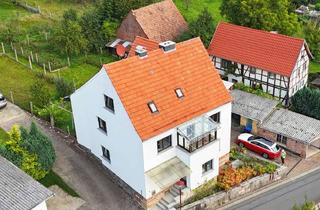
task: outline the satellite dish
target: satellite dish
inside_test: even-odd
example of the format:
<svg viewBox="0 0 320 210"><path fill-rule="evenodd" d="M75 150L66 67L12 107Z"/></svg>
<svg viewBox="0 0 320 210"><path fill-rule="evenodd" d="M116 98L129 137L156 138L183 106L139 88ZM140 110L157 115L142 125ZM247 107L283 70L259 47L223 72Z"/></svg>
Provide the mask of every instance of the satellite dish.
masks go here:
<svg viewBox="0 0 320 210"><path fill-rule="evenodd" d="M116 46L116 54L120 57L124 57L126 50L126 49L123 45L119 44Z"/></svg>

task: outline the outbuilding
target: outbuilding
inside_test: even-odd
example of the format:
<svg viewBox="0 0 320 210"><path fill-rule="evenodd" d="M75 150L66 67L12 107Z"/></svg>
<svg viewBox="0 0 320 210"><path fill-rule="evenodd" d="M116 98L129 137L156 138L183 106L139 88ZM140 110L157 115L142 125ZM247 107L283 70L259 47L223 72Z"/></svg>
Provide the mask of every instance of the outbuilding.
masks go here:
<svg viewBox="0 0 320 210"><path fill-rule="evenodd" d="M258 129L258 134L269 139L274 141L292 152L297 154L304 158L310 157L312 155L320 151L320 121L310 117L297 113L291 111L286 109L276 109L261 125Z"/></svg>

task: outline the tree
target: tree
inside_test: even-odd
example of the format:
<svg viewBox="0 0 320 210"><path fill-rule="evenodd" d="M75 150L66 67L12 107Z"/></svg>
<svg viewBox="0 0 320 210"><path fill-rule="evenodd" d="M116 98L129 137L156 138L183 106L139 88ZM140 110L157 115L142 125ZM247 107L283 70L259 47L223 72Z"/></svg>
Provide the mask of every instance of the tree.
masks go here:
<svg viewBox="0 0 320 210"><path fill-rule="evenodd" d="M282 34L290 35L294 35L298 31L300 26L298 22L297 15L290 11L290 6L288 0L223 0L221 7L221 14L227 18L231 22L235 24L268 31L277 31Z"/></svg>
<svg viewBox="0 0 320 210"><path fill-rule="evenodd" d="M41 167L39 162L38 161L38 157L36 154L28 152L23 146L21 146L22 142L20 132L18 126L13 126L9 133L9 140L4 143L5 144L1 146L0 152L0 156L1 155L10 161L25 172L34 178L38 180L42 178L46 175L47 172L43 169Z"/></svg>
<svg viewBox="0 0 320 210"><path fill-rule="evenodd" d="M201 13L196 20L191 23L189 29L190 29L190 33L192 36L193 37L197 37L199 36L203 42L205 46L208 46L209 45L213 34L215 29L215 27L212 15L210 13L206 7Z"/></svg>
<svg viewBox="0 0 320 210"><path fill-rule="evenodd" d="M320 98L320 90L318 89L312 89L306 87L296 92L294 96L291 99L291 105L290 109L295 112L315 118L319 120L320 120L320 102L319 104Z"/></svg>
<svg viewBox="0 0 320 210"><path fill-rule="evenodd" d="M49 89L43 81L39 80L38 80L30 87L30 91L32 99L33 104L41 108L45 106L50 102L51 98L51 94Z"/></svg>
<svg viewBox="0 0 320 210"><path fill-rule="evenodd" d="M84 52L86 52L87 48L88 41L87 41L82 33L82 29L78 21L77 13L73 10L72 9L67 11L63 14L63 19L59 26L55 29L54 34L52 41L53 47L54 45L56 49L63 49L63 50L68 56L81 54L79 53Z"/></svg>
<svg viewBox="0 0 320 210"><path fill-rule="evenodd" d="M318 59L320 62L320 27L311 21L309 21L305 24L304 25L304 30L305 38L312 53L315 57L317 61Z"/></svg>
<svg viewBox="0 0 320 210"><path fill-rule="evenodd" d="M49 138L39 131L39 130L34 122L32 122L29 134L28 132L25 128L21 127L20 129L21 133L24 133L24 135L21 135L22 145L29 153L37 155L38 159L37 159L41 169L46 170L44 171L49 172L53 166L55 159L55 152L52 143L49 139Z"/></svg>
<svg viewBox="0 0 320 210"><path fill-rule="evenodd" d="M74 91L74 87L73 87L72 83L68 82L64 79L62 78L56 78L54 82L55 82L56 89L58 94L58 97L63 97L68 96Z"/></svg>

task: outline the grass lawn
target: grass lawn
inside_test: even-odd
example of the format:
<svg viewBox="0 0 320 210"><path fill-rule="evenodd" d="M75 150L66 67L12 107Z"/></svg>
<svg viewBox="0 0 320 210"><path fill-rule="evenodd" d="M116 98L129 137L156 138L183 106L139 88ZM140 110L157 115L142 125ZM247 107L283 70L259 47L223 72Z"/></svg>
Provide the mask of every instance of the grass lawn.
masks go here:
<svg viewBox="0 0 320 210"><path fill-rule="evenodd" d="M0 129L0 144L1 144L6 141L9 137L6 131L1 128Z"/></svg>
<svg viewBox="0 0 320 210"><path fill-rule="evenodd" d="M0 21L5 21L19 17L23 17L29 15L30 15L30 13L22 8L16 6L12 4L11 0L1 0L0 3Z"/></svg>
<svg viewBox="0 0 320 210"><path fill-rule="evenodd" d="M185 0L174 0L175 3L178 8L182 14L189 23L193 20L197 18L197 17L204 8L208 8L209 11L212 15L215 22L216 23L223 19L220 14L220 6L222 2L222 0L190 0L190 4L188 10L185 4Z"/></svg>
<svg viewBox="0 0 320 210"><path fill-rule="evenodd" d="M2 82L0 82L0 91L9 99L11 99L10 95L10 91L12 91L14 99L14 103L25 109L29 111L29 104L31 100L30 89L32 85L38 78L33 72L20 64L16 63L8 58L0 56L0 73ZM47 83L48 87L52 93L56 92L54 85Z"/></svg>
<svg viewBox="0 0 320 210"><path fill-rule="evenodd" d="M313 73L320 73L320 63L312 62L310 64L310 71L308 72Z"/></svg>
<svg viewBox="0 0 320 210"><path fill-rule="evenodd" d="M45 177L39 180L38 181L46 187L49 187L55 185L59 186L62 189L67 193L72 196L75 197L79 197L79 195L70 187L64 182L62 178L53 171L51 170Z"/></svg>

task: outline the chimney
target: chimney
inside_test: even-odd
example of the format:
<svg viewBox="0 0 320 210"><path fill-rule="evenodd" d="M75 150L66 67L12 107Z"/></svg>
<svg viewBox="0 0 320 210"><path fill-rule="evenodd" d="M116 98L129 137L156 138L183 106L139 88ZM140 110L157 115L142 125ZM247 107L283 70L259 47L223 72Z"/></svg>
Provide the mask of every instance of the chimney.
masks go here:
<svg viewBox="0 0 320 210"><path fill-rule="evenodd" d="M137 55L141 58L143 58L147 56L147 51L143 46L139 45L137 47L136 45L135 54Z"/></svg>
<svg viewBox="0 0 320 210"><path fill-rule="evenodd" d="M164 41L166 42L162 42L159 44L159 48L161 48L164 52L168 52L172 51L176 49L176 43L172 41Z"/></svg>

